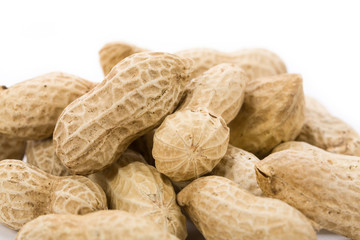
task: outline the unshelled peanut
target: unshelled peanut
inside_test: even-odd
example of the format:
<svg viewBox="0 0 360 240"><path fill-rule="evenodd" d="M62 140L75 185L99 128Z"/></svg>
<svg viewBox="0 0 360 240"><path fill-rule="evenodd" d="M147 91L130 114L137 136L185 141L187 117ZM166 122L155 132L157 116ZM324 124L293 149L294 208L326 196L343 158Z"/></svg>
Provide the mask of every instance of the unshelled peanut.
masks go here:
<svg viewBox="0 0 360 240"><path fill-rule="evenodd" d="M258 183L265 195L279 199L298 209L310 219L314 221L327 230L346 236L352 239L360 239L360 157L351 156L329 153L321 149L312 146L305 151L292 149L275 152L256 164L256 171Z"/></svg>
<svg viewBox="0 0 360 240"><path fill-rule="evenodd" d="M197 179L184 188L177 196L178 203L184 207L191 219L207 240L256 240L260 239L269 240L297 240L316 239L316 234L307 218L294 208L283 202L276 199L257 197L242 189L235 183L228 179L217 176L210 176Z"/></svg>
<svg viewBox="0 0 360 240"><path fill-rule="evenodd" d="M63 111L57 123L53 136L56 153L65 166L73 173L86 175L98 171L113 163L123 153L133 140L151 130L162 122L165 116L173 111L179 102L187 83L193 60L184 59L172 54L155 52L134 54L117 64L105 78L103 82L99 83L93 90L74 101Z"/></svg>
<svg viewBox="0 0 360 240"><path fill-rule="evenodd" d="M52 214L39 217L28 223L21 229L17 235L16 240L47 240L52 239L71 240L75 239L88 240L165 240L176 240L179 239L169 233L165 230L150 221L139 216L124 211L116 210L110 210L106 211L99 211L81 216L73 215Z"/></svg>
<svg viewBox="0 0 360 240"><path fill-rule="evenodd" d="M127 211L149 219L155 224L157 224L172 234L176 235L180 239L184 240L187 236L186 219L176 202L176 195L169 179L162 175L152 166L148 165L140 155L128 149L117 161L105 169L88 177L99 184L105 190L109 204L109 208Z"/></svg>
<svg viewBox="0 0 360 240"><path fill-rule="evenodd" d="M59 72L52 72L18 83L11 87L0 92L0 133L8 136L30 140L36 140L48 138L52 135L56 122L63 109L74 100L92 89L96 84L70 74Z"/></svg>
<svg viewBox="0 0 360 240"><path fill-rule="evenodd" d="M100 61L101 66L105 75L107 75L115 65L125 58L133 54L145 51L148 51L145 49L139 48L133 45L127 43L121 42L110 42L103 46L101 50L99 51Z"/></svg>
<svg viewBox="0 0 360 240"><path fill-rule="evenodd" d="M192 80L193 83L189 90L190 90L179 110L184 109L188 109L207 108L210 113L222 117L227 124L236 117L243 103L245 92L245 88L248 78L244 71L238 65L227 63L214 66L198 77Z"/></svg>
<svg viewBox="0 0 360 240"><path fill-rule="evenodd" d="M29 141L27 142L26 151L26 158L28 163L35 166L44 171L53 175L58 176L66 176L71 174L62 163L55 153L52 137L48 139L35 141L36 140Z"/></svg>
<svg viewBox="0 0 360 240"><path fill-rule="evenodd" d="M330 152L342 154L353 155L360 156L360 136L352 127L340 119L330 114L325 107L313 98L307 96L305 100L305 120L304 125L299 135L296 140L299 141L304 141Z"/></svg>
<svg viewBox="0 0 360 240"><path fill-rule="evenodd" d="M20 229L23 225L39 216L52 213L69 214L84 214L99 210L107 209L105 194L101 188L86 177L80 176L57 177L49 174L31 165L21 161L15 160L4 160L0 162L0 222L11 228L16 230Z"/></svg>
<svg viewBox="0 0 360 240"><path fill-rule="evenodd" d="M282 142L294 140L300 132L304 121L304 96L302 84L302 77L297 74L282 74L275 76L255 79L247 84L244 103L239 113L233 121L229 123L230 133L230 144L250 152L261 158L265 156L277 145Z"/></svg>
<svg viewBox="0 0 360 240"><path fill-rule="evenodd" d="M229 179L235 182L242 188L257 196L261 196L262 192L257 183L255 171L255 164L260 160L254 155L244 150L235 147L229 144L227 151L225 155L212 171L210 175L215 175L224 177Z"/></svg>
<svg viewBox="0 0 360 240"><path fill-rule="evenodd" d="M209 113L206 109L192 110L187 110L180 111L168 116L156 131L154 137L153 154L156 168L162 173L169 177L174 181L183 181L193 179L201 176L211 171L226 153L229 137L229 129L226 125L225 121L220 117L215 116Z"/></svg>
<svg viewBox="0 0 360 240"><path fill-rule="evenodd" d="M230 53L225 53L212 49L200 48L195 49L190 49L181 51L176 53L178 55L182 57L186 57L194 59L195 64L194 70L192 73L191 77L194 78L200 75L204 72L212 67L222 63L233 63L238 65L245 71L251 81L252 80L261 77L263 77L281 74L287 72L285 65L281 59L277 55L270 51L265 49L245 49L238 51Z"/></svg>

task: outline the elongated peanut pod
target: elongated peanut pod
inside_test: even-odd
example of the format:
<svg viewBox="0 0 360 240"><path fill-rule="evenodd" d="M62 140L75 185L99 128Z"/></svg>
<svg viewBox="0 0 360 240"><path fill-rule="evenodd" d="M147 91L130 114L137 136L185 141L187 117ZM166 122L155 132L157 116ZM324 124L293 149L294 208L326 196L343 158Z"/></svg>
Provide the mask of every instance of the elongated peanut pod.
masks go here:
<svg viewBox="0 0 360 240"><path fill-rule="evenodd" d="M340 119L332 115L328 112L326 108L313 98L307 96L305 103L305 121L302 129L296 140L306 142L321 148L327 151L335 153L350 155L360 156L360 136L352 127Z"/></svg>
<svg viewBox="0 0 360 240"><path fill-rule="evenodd" d="M184 188L177 196L178 203L184 208L196 226L202 233L207 240L241 240L245 239L252 240L264 239L269 240L316 240L316 234L311 225L304 215L294 208L283 202L275 199L257 197L242 189L235 183L228 179L216 176L209 176L197 179Z"/></svg>
<svg viewBox="0 0 360 240"><path fill-rule="evenodd" d="M110 42L103 46L99 52L100 59L100 63L104 73L104 75L107 75L115 65L125 58L133 54L145 51L148 51L145 49L143 49L127 43L121 42Z"/></svg>
<svg viewBox="0 0 360 240"><path fill-rule="evenodd" d="M147 164L143 158L131 150L127 150L120 158L120 159L106 169L91 175L88 177L98 183L104 189L108 199L110 208L127 211L149 219L155 224L157 224L172 234L176 235L180 239L184 240L187 236L186 223L186 219L176 202L176 195L169 179L158 172L154 167Z"/></svg>
<svg viewBox="0 0 360 240"><path fill-rule="evenodd" d="M270 153L273 148L282 142L294 140L300 132L304 121L304 96L301 76L297 74L283 74L264 78L259 78L249 82L246 89L244 103L239 113L233 121L229 123L230 133L230 143L234 146L250 152L261 158Z"/></svg>
<svg viewBox="0 0 360 240"><path fill-rule="evenodd" d="M209 112L215 115L220 116L228 123L236 117L243 103L245 93L245 89L248 78L244 71L238 65L227 63L214 66L198 77L192 80L194 83L193 89L191 89L184 102L179 109L188 109L207 108Z"/></svg>
<svg viewBox="0 0 360 240"><path fill-rule="evenodd" d="M69 214L84 214L99 210L107 209L106 198L102 189L96 184L87 178L82 176L75 176L59 177L51 175L31 165L21 161L15 160L2 160L0 164L0 222L11 228L16 230L20 229L23 225L39 216L52 213Z"/></svg>
<svg viewBox="0 0 360 240"><path fill-rule="evenodd" d="M278 152L272 154L256 164L256 172L259 185L266 196L276 198L286 202L299 210L310 219L314 221L327 230L346 236L352 239L360 239L360 158L337 154L328 153L320 149L316 150L314 146L314 149L302 150L285 150Z"/></svg>
<svg viewBox="0 0 360 240"><path fill-rule="evenodd" d="M96 84L70 74L58 72L51 72L19 83L7 89L0 91L0 133L12 137L20 138L28 140L36 140L48 138L52 135L57 120L64 108L74 100L91 90Z"/></svg>
<svg viewBox="0 0 360 240"><path fill-rule="evenodd" d="M172 54L151 52L133 54L116 65L101 83L96 86L93 90L74 101L63 111L57 123L53 136L56 153L65 166L73 173L86 175L98 171L113 163L123 153L133 140L148 132L161 123L165 116L173 111L179 102L187 83L192 64L191 59L184 59Z"/></svg>
<svg viewBox="0 0 360 240"><path fill-rule="evenodd" d="M39 217L25 225L19 232L16 237L16 240L47 240L52 239L71 240L75 239L88 240L100 240L98 239L115 240L119 239L126 240L177 240L177 238L150 221L139 216L124 211L116 210L110 210L106 211L98 211L94 213L90 213L82 216L72 215L52 214Z"/></svg>

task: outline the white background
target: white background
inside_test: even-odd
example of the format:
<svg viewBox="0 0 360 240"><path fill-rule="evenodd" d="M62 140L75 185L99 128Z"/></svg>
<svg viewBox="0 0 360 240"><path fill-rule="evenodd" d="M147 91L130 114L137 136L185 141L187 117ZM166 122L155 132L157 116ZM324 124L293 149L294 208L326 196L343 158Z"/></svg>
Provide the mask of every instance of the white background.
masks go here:
<svg viewBox="0 0 360 240"><path fill-rule="evenodd" d="M316 97L335 115L344 119L360 132L360 114L358 107L360 100L359 58L360 54L360 13L356 1L194 1L57 1L8 1L0 0L0 85L10 86L18 82L52 71L62 71L78 75L89 80L99 82L104 78L98 60L98 50L107 42L117 40L125 41L149 49L172 52L192 47L209 47L224 51L232 51L247 47L260 47L267 48L277 53L285 62L289 72L303 74L305 93ZM4 236L6 229L0 226L0 239L13 239Z"/></svg>

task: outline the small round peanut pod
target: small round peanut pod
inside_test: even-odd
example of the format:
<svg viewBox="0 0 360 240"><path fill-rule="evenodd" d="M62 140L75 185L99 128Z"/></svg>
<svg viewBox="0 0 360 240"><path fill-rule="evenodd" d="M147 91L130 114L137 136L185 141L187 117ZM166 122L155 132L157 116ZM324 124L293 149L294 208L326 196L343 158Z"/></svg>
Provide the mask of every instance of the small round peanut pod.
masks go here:
<svg viewBox="0 0 360 240"><path fill-rule="evenodd" d="M226 125L225 121L220 117L215 116L211 114L205 109L192 110L186 109L168 116L156 131L154 137L153 155L156 167L159 171L169 177L174 181L183 181L196 178L205 174L211 171L226 153L229 140L229 129Z"/></svg>

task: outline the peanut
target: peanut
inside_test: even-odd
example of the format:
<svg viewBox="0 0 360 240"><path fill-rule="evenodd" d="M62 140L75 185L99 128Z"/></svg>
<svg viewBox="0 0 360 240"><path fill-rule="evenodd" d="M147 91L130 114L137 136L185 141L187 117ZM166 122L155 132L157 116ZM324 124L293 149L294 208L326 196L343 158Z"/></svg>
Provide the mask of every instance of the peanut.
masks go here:
<svg viewBox="0 0 360 240"><path fill-rule="evenodd" d="M43 140L35 141L28 141L26 148L26 157L29 164L33 165L46 172L56 176L66 176L71 174L62 163L58 157L56 156L52 138Z"/></svg>
<svg viewBox="0 0 360 240"><path fill-rule="evenodd" d="M111 209L115 209L122 210L136 214L149 219L180 239L184 240L187 236L186 223L186 219L176 202L176 195L169 179L162 175L153 167L145 163L145 160L138 154L128 149L120 158L119 160L107 168L88 177L99 184L105 191Z"/></svg>
<svg viewBox="0 0 360 240"><path fill-rule="evenodd" d="M244 189L257 196L261 196L262 192L257 183L256 176L254 168L259 159L251 153L245 151L236 147L229 145L227 151L225 155L212 171L210 174L224 177L233 181L239 185L243 189Z"/></svg>
<svg viewBox="0 0 360 240"><path fill-rule="evenodd" d="M54 72L39 76L29 80L24 81L0 92L0 133L11 137L20 138L28 140L36 140L48 138L52 135L57 119L65 107L74 100L89 91L95 84L73 75L59 72Z"/></svg>
<svg viewBox="0 0 360 240"><path fill-rule="evenodd" d="M0 222L15 230L20 229L23 225L39 216L52 213L71 214L85 214L90 212L107 208L105 195L101 188L87 178L82 176L77 176L59 177L51 175L29 164L16 160L4 160L0 162Z"/></svg>
<svg viewBox="0 0 360 240"><path fill-rule="evenodd" d="M74 101L63 111L57 123L54 133L54 143L57 155L66 167L72 172L86 175L100 170L113 163L125 150L133 140L149 131L161 123L165 116L173 111L181 98L185 86L188 82L188 78L192 63L191 59L184 59L172 54L151 52L153 53L140 53L134 54L117 64L106 77L104 81L96 86L93 90Z"/></svg>
<svg viewBox="0 0 360 240"><path fill-rule="evenodd" d="M26 145L26 141L17 139L12 139L0 134L0 160L9 159L17 159L22 160L24 156Z"/></svg>
<svg viewBox="0 0 360 240"><path fill-rule="evenodd" d="M299 135L296 140L299 141L304 141L330 152L342 154L353 155L360 156L360 136L352 127L340 119L331 115L324 106L323 106L316 100L310 97L306 97L305 110L305 120L304 125Z"/></svg>
<svg viewBox="0 0 360 240"><path fill-rule="evenodd" d="M192 73L191 78L197 77L210 68L221 63L234 63L238 65L245 71L251 81L252 80L261 77L276 75L288 72L287 71L285 65L281 59L277 55L270 51L265 49L243 49L243 50L231 53L224 53L216 50L203 48L197 49L190 49L181 51L176 53L178 55L182 57L186 57L194 59L195 64L194 70Z"/></svg>
<svg viewBox="0 0 360 240"><path fill-rule="evenodd" d="M304 95L302 85L302 79L300 75L296 74L282 74L275 76L256 79L248 83L246 90L244 103L239 113L233 121L229 123L230 133L230 144L250 152L261 158L267 155L275 146L284 141L294 140L300 132L304 121Z"/></svg>
<svg viewBox="0 0 360 240"><path fill-rule="evenodd" d="M125 58L133 54L145 51L147 51L147 50L139 48L133 45L121 42L111 42L104 45L100 51L99 50L100 61L104 74L107 75L115 65Z"/></svg>
<svg viewBox="0 0 360 240"><path fill-rule="evenodd" d="M207 240L235 240L239 239L258 240L258 239L295 240L316 239L316 234L308 220L299 211L283 202L275 199L257 197L242 189L235 183L228 179L216 176L209 176L197 179L184 188L177 196L178 203L184 207L191 219Z"/></svg>
<svg viewBox="0 0 360 240"><path fill-rule="evenodd" d="M193 179L211 171L226 153L229 137L229 129L224 121L221 117L217 117L209 113L205 110L182 110L168 116L156 131L154 137L153 156L155 160L155 164L158 171L169 177L174 181L183 181Z"/></svg>
<svg viewBox="0 0 360 240"><path fill-rule="evenodd" d="M28 223L21 229L17 235L16 240L47 240L52 239L71 240L75 239L88 240L115 240L119 239L126 240L174 240L178 239L150 221L139 216L124 211L116 210L109 210L107 211L99 211L81 216L73 215L50 214L50 215L41 216Z"/></svg>
<svg viewBox="0 0 360 240"><path fill-rule="evenodd" d="M244 71L235 64L224 63L215 66L211 68L198 77L192 80L194 84L192 91L188 95L179 110L189 108L189 109L206 108L208 109L210 113L222 117L227 124L236 117L243 103L246 83L248 79Z"/></svg>
<svg viewBox="0 0 360 240"><path fill-rule="evenodd" d="M310 147L306 151L289 149L274 153L264 159L256 164L256 172L259 185L266 196L270 196L284 201L299 210L309 218L314 221L327 230L346 236L352 239L360 239L360 165L360 157L355 157L330 153L315 147Z"/></svg>

